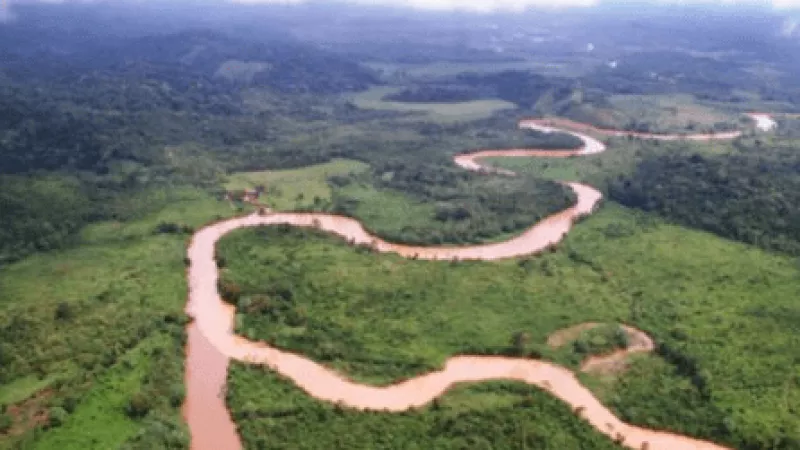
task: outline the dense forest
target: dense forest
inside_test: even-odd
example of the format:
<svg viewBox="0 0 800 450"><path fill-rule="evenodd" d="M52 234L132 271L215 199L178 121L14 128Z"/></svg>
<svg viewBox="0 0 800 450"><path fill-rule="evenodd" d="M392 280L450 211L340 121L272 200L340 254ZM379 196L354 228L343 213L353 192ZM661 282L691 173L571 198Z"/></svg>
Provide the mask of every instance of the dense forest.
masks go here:
<svg viewBox="0 0 800 450"><path fill-rule="evenodd" d="M800 212L796 207L800 202L800 158L793 144L763 144L759 142L753 148L739 154L720 156L705 156L687 153L663 155L645 159L632 175L615 180L608 188L611 198L625 205L655 212L679 223L713 232L723 236L768 248L799 254L800 250Z"/></svg>
<svg viewBox="0 0 800 450"><path fill-rule="evenodd" d="M169 200L138 202L151 194L181 186L194 186L214 190L218 177L224 169L294 166L325 160L330 157L314 148L298 158L286 120L321 119L308 104L289 97L303 92L328 93L361 88L375 81L369 71L350 61L298 43L246 44L216 32L190 31L154 37L94 39L87 43L66 32L62 37L57 31L35 38L47 43L38 50L41 58L32 61L22 49L2 48L9 58L0 85L0 179L2 185L3 225L0 234L0 263L11 261L35 251L60 247L69 243L71 235L87 223L100 220L127 220L160 209ZM250 81L238 78L249 66L236 63L235 58L249 59L257 55L271 59L266 78L256 72ZM272 94L257 107L244 101L243 88L267 88ZM253 144L274 146L272 153L254 148ZM51 46L51 39L61 38L57 46Z"/></svg>

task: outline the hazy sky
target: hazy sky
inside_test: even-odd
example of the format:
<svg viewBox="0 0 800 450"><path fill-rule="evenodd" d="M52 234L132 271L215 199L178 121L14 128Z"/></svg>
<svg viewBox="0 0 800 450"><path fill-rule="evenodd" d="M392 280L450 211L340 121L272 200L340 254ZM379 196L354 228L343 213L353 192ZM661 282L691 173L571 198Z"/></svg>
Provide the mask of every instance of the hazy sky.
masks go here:
<svg viewBox="0 0 800 450"><path fill-rule="evenodd" d="M521 10L527 7L592 6L603 0L345 0L351 3L360 3L374 5L379 4L399 6L408 6L427 9L448 10L454 9L480 11L511 10ZM653 3L668 4L693 4L702 3L714 5L727 4L762 5L783 9L790 8L800 8L800 0L656 0L652 0ZM242 3L302 3L306 0L231 0ZM603 2L614 3L623 3L625 0L606 0Z"/></svg>
<svg viewBox="0 0 800 450"><path fill-rule="evenodd" d="M381 5L402 6L434 10L464 10L481 12L500 11L514 11L523 10L529 7L590 7L602 3L626 4L626 0L336 0L334 1L370 5ZM636 0L657 4L705 4L717 6L723 4L759 5L779 9L788 9L800 11L800 0ZM73 1L84 2L100 2L104 0L0 0L0 23L12 17L9 6L20 1L30 2L35 1L58 3ZM328 0L219 0L237 3L258 3L297 4L311 1L324 3Z"/></svg>

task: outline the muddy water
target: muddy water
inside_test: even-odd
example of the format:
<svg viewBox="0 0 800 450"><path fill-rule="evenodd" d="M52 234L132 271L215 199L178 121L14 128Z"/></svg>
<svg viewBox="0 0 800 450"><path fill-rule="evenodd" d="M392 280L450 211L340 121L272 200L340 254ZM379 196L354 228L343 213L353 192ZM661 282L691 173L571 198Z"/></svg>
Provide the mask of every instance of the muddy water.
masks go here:
<svg viewBox="0 0 800 450"><path fill-rule="evenodd" d="M189 293L187 313L195 319L188 329L186 384L188 393L183 412L190 428L193 450L239 449L241 445L223 399L228 359L264 365L290 379L310 395L321 400L341 403L354 408L385 411L401 411L426 404L456 383L503 379L517 380L538 386L567 403L600 432L616 439L624 437L625 446L638 449L647 441L652 449L723 449L714 444L669 433L654 431L626 424L617 418L567 369L548 362L511 358L467 356L448 359L444 369L391 386L378 388L355 383L302 356L279 350L262 343L249 341L232 333L235 309L222 301L217 292L218 271L214 259L215 244L223 235L240 228L280 224L318 228L338 235L356 244L369 244L378 251L431 260L466 259L494 260L536 253L563 239L577 217L591 213L601 198L601 194L592 187L576 183L566 183L577 194L578 200L575 205L536 224L522 234L504 242L463 247L418 247L390 243L371 235L354 219L334 215L303 213L276 213L235 218L206 227L195 234L188 250L190 265L188 273ZM562 152L526 150L485 151L456 156L455 163L468 170L499 171L479 165L479 158L491 156L527 157L560 157L598 153L606 149L601 142L583 134L568 132L582 139L585 144L581 150ZM529 121L520 122L520 126L547 132L560 131L555 126L562 121ZM728 139L739 135L730 134L659 137L665 139ZM606 132L570 122L589 132ZM650 136L622 132L614 135Z"/></svg>
<svg viewBox="0 0 800 450"><path fill-rule="evenodd" d="M228 413L225 402L224 391L227 381L228 356L221 353L203 334L195 322L187 327L188 342L186 351L191 357L186 358L186 386L187 394L183 409L184 416L190 426L192 441L192 448L203 449L239 449L241 445L235 426Z"/></svg>

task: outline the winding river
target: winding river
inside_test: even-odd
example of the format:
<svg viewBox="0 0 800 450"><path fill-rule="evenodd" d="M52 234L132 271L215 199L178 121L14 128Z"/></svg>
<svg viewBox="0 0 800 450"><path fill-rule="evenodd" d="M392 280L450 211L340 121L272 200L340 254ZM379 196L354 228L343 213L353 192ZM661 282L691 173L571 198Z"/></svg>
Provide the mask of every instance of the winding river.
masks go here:
<svg viewBox="0 0 800 450"><path fill-rule="evenodd" d="M304 356L274 348L262 342L252 342L232 333L236 308L222 301L217 290L218 271L214 258L216 242L228 233L240 228L287 224L300 227L314 227L337 235L356 244L366 244L381 252L393 252L405 257L429 260L495 260L537 253L562 240L576 219L592 212L602 198L601 193L592 187L578 183L565 183L577 194L576 204L537 223L523 233L504 242L460 247L423 247L394 244L369 234L356 219L322 213L283 213L255 214L223 221L205 227L194 235L188 249L189 266L188 271L189 295L187 313L194 319L187 329L186 387L187 391L184 414L190 429L193 450L236 450L242 446L225 403L227 366L229 359L266 366L290 380L314 398L359 409L396 412L427 404L457 383L497 380L516 380L537 386L567 403L585 420L600 432L632 449L641 449L646 444L651 449L725 449L719 445L671 433L647 429L622 422L580 383L573 372L555 364L537 360L504 357L462 356L450 358L443 369L386 387L375 387L354 382ZM562 131L580 138L584 144L582 148L570 151L554 151L521 149L481 151L454 156L454 162L464 169L513 175L510 171L483 166L479 161L486 157L563 157L595 154L607 150L602 142L584 133L663 140L704 140L737 138L742 132L688 135L657 135L600 129L562 119L522 120L519 127L546 132ZM628 353L653 350L652 340L641 331L628 327L628 331L638 343L621 352L585 360L582 369L588 370L627 357ZM760 129L766 121L753 117Z"/></svg>

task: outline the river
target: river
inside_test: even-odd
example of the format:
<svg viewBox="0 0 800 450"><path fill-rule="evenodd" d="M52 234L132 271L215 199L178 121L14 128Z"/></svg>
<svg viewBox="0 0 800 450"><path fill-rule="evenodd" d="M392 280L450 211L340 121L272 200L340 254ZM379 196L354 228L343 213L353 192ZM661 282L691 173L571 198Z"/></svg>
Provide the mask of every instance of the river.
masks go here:
<svg viewBox="0 0 800 450"><path fill-rule="evenodd" d="M253 342L233 334L235 308L223 301L217 291L218 270L214 258L216 242L231 231L242 228L284 224L321 229L354 243L371 245L376 251L427 260L494 260L534 254L563 239L576 219L593 211L603 196L591 186L578 183L565 183L577 194L576 204L535 224L519 235L502 242L458 247L422 247L391 243L369 234L356 219L321 213L284 213L254 214L223 221L205 227L195 234L188 249L189 266L188 270L189 296L187 312L194 320L188 327L186 370L187 397L184 406L184 416L190 428L193 450L236 450L242 446L225 403L224 393L229 359L266 366L289 379L310 395L323 401L336 402L358 409L397 412L424 405L439 396L456 383L492 380L517 380L538 386L568 404L599 432L613 439L624 438L623 442L628 448L640 449L646 442L651 450L725 449L719 445L671 433L652 430L627 424L616 417L578 380L572 371L552 363L530 359L478 356L460 356L449 359L441 370L386 387L374 387L352 381L303 356L273 348L262 342ZM599 129L563 119L521 120L520 127L547 132L563 131L579 138L585 143L581 149L567 151L522 149L486 150L454 156L454 163L467 170L514 175L510 172L481 165L480 160L487 157L562 157L595 154L606 150L605 144L583 133L665 140L693 140L734 139L742 132L690 135L656 135ZM639 331L628 328L629 333L639 332L638 344L623 352L588 359L583 366L586 370L626 356L630 351L652 351L653 342ZM762 122L755 118L760 128Z"/></svg>

